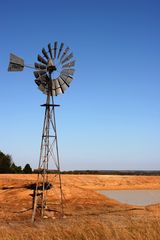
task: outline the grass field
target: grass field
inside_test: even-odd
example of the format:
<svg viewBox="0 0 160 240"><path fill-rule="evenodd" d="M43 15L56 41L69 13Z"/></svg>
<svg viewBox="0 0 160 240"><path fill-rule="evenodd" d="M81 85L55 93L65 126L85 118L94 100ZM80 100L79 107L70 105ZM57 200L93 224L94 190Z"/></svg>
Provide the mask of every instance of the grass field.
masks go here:
<svg viewBox="0 0 160 240"><path fill-rule="evenodd" d="M32 206L32 190L26 188L26 186L36 181L36 175L8 174L0 174L0 239L5 240L50 240L48 239L59 240L63 239L70 240L74 239L91 240L109 240L128 240L132 239L139 240L160 240L160 204L153 205L142 207L133 206L121 203L117 201L108 198L96 192L96 190L105 189L160 189L160 177L156 176L117 176L95 175L62 175L63 189L65 197L65 218L61 218L55 217L54 212L46 212L47 218L42 220L37 216L34 224L31 224ZM48 202L51 204L55 202L59 193L57 182L53 180L55 175L49 175L50 181L53 182L53 189L49 190Z"/></svg>

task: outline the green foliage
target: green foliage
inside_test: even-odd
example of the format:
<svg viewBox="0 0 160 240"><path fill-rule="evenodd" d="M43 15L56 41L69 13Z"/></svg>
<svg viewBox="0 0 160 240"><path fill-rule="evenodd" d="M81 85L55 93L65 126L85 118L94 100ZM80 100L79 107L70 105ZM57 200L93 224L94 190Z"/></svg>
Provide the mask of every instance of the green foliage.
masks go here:
<svg viewBox="0 0 160 240"><path fill-rule="evenodd" d="M29 164L26 164L23 170L24 173L28 174L32 173L32 169Z"/></svg>
<svg viewBox="0 0 160 240"><path fill-rule="evenodd" d="M12 164L12 157L9 155L8 154L6 155L2 152L0 150L0 173L10 173L11 168L10 170L10 168Z"/></svg>
<svg viewBox="0 0 160 240"><path fill-rule="evenodd" d="M4 154L1 150L0 153L0 173L23 173L23 172L26 173L32 173L32 170L29 164L26 164L26 165L23 170L24 171L22 171L22 167L20 166L16 166L14 162L12 161L12 157L10 155L6 154Z"/></svg>
<svg viewBox="0 0 160 240"><path fill-rule="evenodd" d="M21 166L16 166L13 162L10 168L10 172L13 173L22 173L23 172Z"/></svg>

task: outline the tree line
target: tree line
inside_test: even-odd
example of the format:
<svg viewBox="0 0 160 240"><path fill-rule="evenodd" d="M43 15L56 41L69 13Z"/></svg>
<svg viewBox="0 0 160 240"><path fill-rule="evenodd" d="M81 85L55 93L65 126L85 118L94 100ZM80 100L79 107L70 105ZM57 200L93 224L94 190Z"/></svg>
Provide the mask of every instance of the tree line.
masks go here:
<svg viewBox="0 0 160 240"><path fill-rule="evenodd" d="M16 165L13 161L11 155L7 154L4 154L1 150L0 153L0 173L32 173L32 169L29 164L26 164L24 168L23 167L23 170L21 166L16 166Z"/></svg>

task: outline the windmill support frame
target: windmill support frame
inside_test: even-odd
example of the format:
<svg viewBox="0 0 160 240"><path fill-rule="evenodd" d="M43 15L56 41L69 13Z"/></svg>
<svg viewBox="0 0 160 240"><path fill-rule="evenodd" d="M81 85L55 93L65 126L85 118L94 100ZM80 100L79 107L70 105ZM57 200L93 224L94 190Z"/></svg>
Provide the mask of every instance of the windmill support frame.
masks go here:
<svg viewBox="0 0 160 240"><path fill-rule="evenodd" d="M59 152L58 145L57 130L56 126L55 107L59 107L61 105L55 104L54 105L54 101L53 97L48 94L46 100L46 104L40 106L45 107L45 111L41 142L40 153L39 163L37 177L36 187L34 191L33 197L34 199L33 198L32 224L35 220L36 214L38 210L40 210L39 212L42 218L45 216L45 212L48 208L47 202L48 200L48 190L52 187L49 181L48 173L49 168L49 164L52 160L52 166L54 162L54 164L56 172L56 174L58 178L57 182L59 190L59 203L58 201L60 215L62 216L64 215L63 204L64 200L62 188L62 183L60 169Z"/></svg>

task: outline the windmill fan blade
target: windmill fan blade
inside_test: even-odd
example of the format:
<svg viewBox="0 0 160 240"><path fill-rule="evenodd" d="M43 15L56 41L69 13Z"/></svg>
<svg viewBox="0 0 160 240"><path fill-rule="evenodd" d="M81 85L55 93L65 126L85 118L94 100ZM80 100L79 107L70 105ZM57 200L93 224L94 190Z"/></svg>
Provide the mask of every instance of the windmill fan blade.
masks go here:
<svg viewBox="0 0 160 240"><path fill-rule="evenodd" d="M64 43L61 43L58 54L58 57L56 58L59 58L62 50L64 46Z"/></svg>
<svg viewBox="0 0 160 240"><path fill-rule="evenodd" d="M75 71L74 69L64 69L60 72L63 74L68 76L69 75L73 75Z"/></svg>
<svg viewBox="0 0 160 240"><path fill-rule="evenodd" d="M68 63L62 66L62 68L66 68L70 67L75 66L75 60L73 61Z"/></svg>
<svg viewBox="0 0 160 240"><path fill-rule="evenodd" d="M55 90L56 89L55 84L55 80L50 81L52 82L52 90Z"/></svg>
<svg viewBox="0 0 160 240"><path fill-rule="evenodd" d="M62 93L63 93L59 83L57 79L55 81L54 79L55 85L55 89L56 95L58 95Z"/></svg>
<svg viewBox="0 0 160 240"><path fill-rule="evenodd" d="M61 89L61 92L64 93L62 86L60 83L59 78L57 78L57 80Z"/></svg>
<svg viewBox="0 0 160 240"><path fill-rule="evenodd" d="M45 94L47 94L46 89L42 84L37 87Z"/></svg>
<svg viewBox="0 0 160 240"><path fill-rule="evenodd" d="M41 76L35 79L37 80L34 81L37 81L37 85L39 82L39 84L43 84L45 87L48 83L48 78L47 78L49 76L45 75L43 76ZM46 77L46 76L47 76L47 77Z"/></svg>
<svg viewBox="0 0 160 240"><path fill-rule="evenodd" d="M55 81L54 79L55 85L56 90L58 88L60 88L60 85L57 79Z"/></svg>
<svg viewBox="0 0 160 240"><path fill-rule="evenodd" d="M46 86L47 85L41 82L41 81L36 79L35 82L38 86L41 91L43 91L44 94L45 92Z"/></svg>
<svg viewBox="0 0 160 240"><path fill-rule="evenodd" d="M55 80L50 81L52 82L52 86L51 95L54 96L56 95L55 88Z"/></svg>
<svg viewBox="0 0 160 240"><path fill-rule="evenodd" d="M40 61L42 63L47 65L47 62L43 57L38 54L38 58L37 56L38 61Z"/></svg>
<svg viewBox="0 0 160 240"><path fill-rule="evenodd" d="M66 84L62 84L64 85L61 85L61 88L63 92L68 89L68 86Z"/></svg>
<svg viewBox="0 0 160 240"><path fill-rule="evenodd" d="M52 89L51 94L51 96L55 96L56 95L55 90Z"/></svg>
<svg viewBox="0 0 160 240"><path fill-rule="evenodd" d="M59 83L63 92L70 86L67 84L59 77L58 80Z"/></svg>
<svg viewBox="0 0 160 240"><path fill-rule="evenodd" d="M43 47L42 52L44 56L45 56L48 61L49 57L45 49Z"/></svg>
<svg viewBox="0 0 160 240"><path fill-rule="evenodd" d="M42 81L47 83L50 79L47 74L40 76L41 81Z"/></svg>
<svg viewBox="0 0 160 240"><path fill-rule="evenodd" d="M39 86L41 83L41 81L37 79L36 78L35 83Z"/></svg>
<svg viewBox="0 0 160 240"><path fill-rule="evenodd" d="M52 53L51 44L49 42L48 47L48 48L50 55L51 60L53 58Z"/></svg>
<svg viewBox="0 0 160 240"><path fill-rule="evenodd" d="M74 79L70 76L67 76L63 74L60 74L61 79L66 83L69 85L72 81Z"/></svg>
<svg viewBox="0 0 160 240"><path fill-rule="evenodd" d="M44 84L42 85L46 88L45 89L46 94L50 94L52 91L52 85L51 81L46 84Z"/></svg>
<svg viewBox="0 0 160 240"><path fill-rule="evenodd" d="M60 62L63 64L67 61L68 61L73 57L73 53L69 54L63 61Z"/></svg>
<svg viewBox="0 0 160 240"><path fill-rule="evenodd" d="M62 88L58 88L55 90L56 94L57 95L58 95L62 93L63 93L61 89Z"/></svg>
<svg viewBox="0 0 160 240"><path fill-rule="evenodd" d="M35 68L40 69L46 69L46 66L42 64L37 63L33 64L35 65Z"/></svg>
<svg viewBox="0 0 160 240"><path fill-rule="evenodd" d="M58 46L57 40L54 44L54 58L56 58L57 44Z"/></svg>
<svg viewBox="0 0 160 240"><path fill-rule="evenodd" d="M11 53L10 56L10 60L8 68L8 71L23 71L24 67L24 60L21 58Z"/></svg>
<svg viewBox="0 0 160 240"><path fill-rule="evenodd" d="M65 83L59 76L57 79L61 87L64 83Z"/></svg>
<svg viewBox="0 0 160 240"><path fill-rule="evenodd" d="M40 77L42 75L46 74L46 70L42 70L38 71L34 71L34 74L36 78Z"/></svg>
<svg viewBox="0 0 160 240"><path fill-rule="evenodd" d="M64 51L60 59L61 64L62 62L62 60L69 50L70 50L68 46Z"/></svg>
<svg viewBox="0 0 160 240"><path fill-rule="evenodd" d="M69 85L65 80L60 77L58 79L61 86L64 84L68 86L66 87L69 87Z"/></svg>

